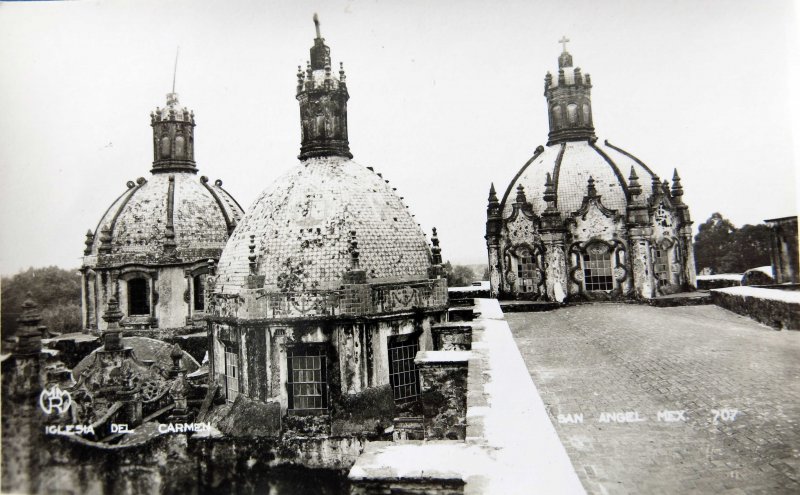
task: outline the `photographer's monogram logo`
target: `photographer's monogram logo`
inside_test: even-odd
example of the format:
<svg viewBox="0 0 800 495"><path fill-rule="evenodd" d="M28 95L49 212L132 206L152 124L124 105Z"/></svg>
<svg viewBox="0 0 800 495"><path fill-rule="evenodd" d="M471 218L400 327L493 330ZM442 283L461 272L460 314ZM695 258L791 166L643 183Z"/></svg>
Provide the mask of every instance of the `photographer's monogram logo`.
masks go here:
<svg viewBox="0 0 800 495"><path fill-rule="evenodd" d="M39 399L39 404L42 410L47 414L52 414L54 413L61 414L67 411L71 405L71 397L68 391L62 391L57 384L49 388L42 390Z"/></svg>

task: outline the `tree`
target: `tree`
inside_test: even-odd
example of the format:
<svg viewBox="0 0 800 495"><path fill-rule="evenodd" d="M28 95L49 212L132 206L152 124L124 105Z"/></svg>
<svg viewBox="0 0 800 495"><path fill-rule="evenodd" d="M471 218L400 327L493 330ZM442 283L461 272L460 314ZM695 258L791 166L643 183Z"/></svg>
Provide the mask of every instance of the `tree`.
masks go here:
<svg viewBox="0 0 800 495"><path fill-rule="evenodd" d="M444 267L447 278L448 287L461 287L470 286L475 277L473 270L470 267L462 265L452 265L449 261L444 264Z"/></svg>
<svg viewBox="0 0 800 495"><path fill-rule="evenodd" d="M0 306L2 313L2 331L4 335L14 334L17 326L16 319L20 316L22 304L27 298L27 293L31 292L31 297L38 305L43 318L42 324L54 333L67 333L81 330L80 298L81 294L81 275L75 270L66 270L52 266L43 268L30 268L11 277L3 277L1 281L2 287Z"/></svg>
<svg viewBox="0 0 800 495"><path fill-rule="evenodd" d="M770 229L766 224L752 225L746 224L735 232L732 248L732 252L735 253L733 268L735 272L743 272L749 269L763 266L770 265Z"/></svg>
<svg viewBox="0 0 800 495"><path fill-rule="evenodd" d="M722 267L727 265L728 263L723 264L723 257L730 252L730 247L733 240L733 234L736 230L732 223L726 219L719 213L715 211L707 221L699 226L698 233L695 237L694 247L696 267L699 271L705 268L710 268L713 273L722 273L726 271Z"/></svg>
<svg viewBox="0 0 800 495"><path fill-rule="evenodd" d="M699 226L699 231L695 239L694 246L697 271L707 267L711 269L712 273L742 273L749 269L770 264L769 245L769 229L765 224L753 225L745 225L739 230L719 213L714 213L706 222Z"/></svg>

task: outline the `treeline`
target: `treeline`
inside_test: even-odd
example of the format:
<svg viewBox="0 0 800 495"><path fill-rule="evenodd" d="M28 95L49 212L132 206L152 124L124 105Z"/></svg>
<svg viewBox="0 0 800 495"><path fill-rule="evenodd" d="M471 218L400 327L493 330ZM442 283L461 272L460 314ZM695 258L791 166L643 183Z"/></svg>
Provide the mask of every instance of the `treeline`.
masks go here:
<svg viewBox="0 0 800 495"><path fill-rule="evenodd" d="M482 265L454 265L448 260L444 265L444 267L447 278L448 287L464 287L471 286L475 281L482 280L489 280L488 266Z"/></svg>
<svg viewBox="0 0 800 495"><path fill-rule="evenodd" d="M27 297L29 291L32 299L36 302L43 317L42 325L46 325L51 333L66 333L79 331L81 327L80 299L81 295L81 277L77 270L66 270L52 266L43 268L32 268L12 276L0 279L2 290L0 301L0 313L3 336L13 334L17 326L17 320L22 310L22 305Z"/></svg>
<svg viewBox="0 0 800 495"><path fill-rule="evenodd" d="M696 270L699 272L705 268L710 269L712 274L723 273L742 273L748 269L770 265L769 228L766 224L751 225L747 224L738 229L718 212L712 214L708 220L699 226L694 245Z"/></svg>

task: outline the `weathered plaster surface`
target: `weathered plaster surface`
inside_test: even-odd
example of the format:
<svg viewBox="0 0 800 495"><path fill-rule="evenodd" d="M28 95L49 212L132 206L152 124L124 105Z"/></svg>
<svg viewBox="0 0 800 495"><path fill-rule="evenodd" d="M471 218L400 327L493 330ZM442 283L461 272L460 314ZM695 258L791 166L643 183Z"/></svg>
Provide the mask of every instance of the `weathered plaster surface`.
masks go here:
<svg viewBox="0 0 800 495"><path fill-rule="evenodd" d="M292 283L290 290L331 289L340 286L342 273L350 266L350 230L356 230L361 267L366 270L368 279L389 279L420 278L430 265L430 252L424 235L400 199L382 177L363 166L342 157L321 157L307 159L279 179L256 200L231 238L220 261L218 290L224 293L239 293L249 273L250 234L256 235L257 275L265 275L265 285L277 291L279 282Z"/></svg>

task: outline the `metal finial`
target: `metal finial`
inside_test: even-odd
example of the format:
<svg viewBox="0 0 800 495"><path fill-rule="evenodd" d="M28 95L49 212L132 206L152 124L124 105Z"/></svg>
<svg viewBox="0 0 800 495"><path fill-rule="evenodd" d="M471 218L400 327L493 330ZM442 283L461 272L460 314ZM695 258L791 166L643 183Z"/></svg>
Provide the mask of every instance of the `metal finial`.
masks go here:
<svg viewBox="0 0 800 495"><path fill-rule="evenodd" d="M313 20L315 25L316 33L316 37L321 40L320 25L319 19L317 13L314 13L313 18Z"/></svg>
<svg viewBox="0 0 800 495"><path fill-rule="evenodd" d="M176 78L178 61L179 53L179 45L176 49L176 54L174 66L173 81L172 89L172 93L175 93Z"/></svg>

